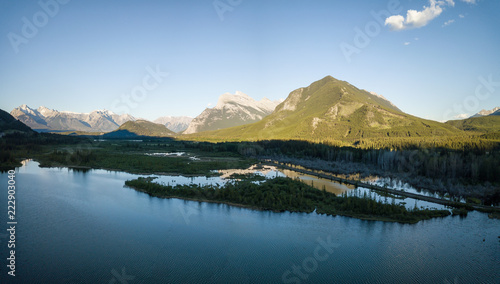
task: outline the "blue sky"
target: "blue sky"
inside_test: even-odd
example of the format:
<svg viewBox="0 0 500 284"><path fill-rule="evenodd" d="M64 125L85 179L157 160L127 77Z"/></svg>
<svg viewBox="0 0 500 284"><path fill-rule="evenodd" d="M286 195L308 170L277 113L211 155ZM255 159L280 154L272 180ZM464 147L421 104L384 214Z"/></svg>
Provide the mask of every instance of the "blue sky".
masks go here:
<svg viewBox="0 0 500 284"><path fill-rule="evenodd" d="M413 115L441 121L500 106L500 17L500 0L408 0L370 1L366 0L338 1L257 0L125 1L97 1L57 0L23 1L0 0L0 12L0 87L1 95L0 108L9 111L23 103L35 108L41 105L54 109L78 112L106 109L152 120L165 115L181 115L196 116L208 106L215 105L220 94L239 90L257 99L265 97L274 100L285 98L294 89L305 86L328 75L347 81L360 88L382 94L404 111Z"/></svg>

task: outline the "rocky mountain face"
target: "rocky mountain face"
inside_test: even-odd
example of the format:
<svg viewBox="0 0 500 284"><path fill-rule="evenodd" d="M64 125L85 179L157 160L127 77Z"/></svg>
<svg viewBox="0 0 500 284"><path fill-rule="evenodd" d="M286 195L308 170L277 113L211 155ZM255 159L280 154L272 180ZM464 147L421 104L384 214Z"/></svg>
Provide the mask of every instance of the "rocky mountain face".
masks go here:
<svg viewBox="0 0 500 284"><path fill-rule="evenodd" d="M237 92L234 94L226 93L220 96L217 105L213 108L207 108L198 116L192 120L188 127L184 132L184 134L189 134L232 127L256 122L261 120L273 112L279 102L268 100L270 99L265 98L260 101L257 101L242 92Z"/></svg>
<svg viewBox="0 0 500 284"><path fill-rule="evenodd" d="M490 110L482 110L476 114L470 117L480 117L494 115L500 115L500 107L495 107L494 109Z"/></svg>
<svg viewBox="0 0 500 284"><path fill-rule="evenodd" d="M128 121L134 121L137 119L132 116L127 114L119 115L107 110L97 110L90 113L77 113L66 111L59 111L50 109L43 106L36 109L31 108L26 105L21 105L21 106L12 110L10 114L17 119L33 129L39 131L75 131L98 132L107 132L115 130L121 125Z"/></svg>
<svg viewBox="0 0 500 284"><path fill-rule="evenodd" d="M187 129L189 125L193 119L192 117L182 116L177 117L173 116L165 116L157 119L152 122L165 125L168 129L174 132L179 133Z"/></svg>

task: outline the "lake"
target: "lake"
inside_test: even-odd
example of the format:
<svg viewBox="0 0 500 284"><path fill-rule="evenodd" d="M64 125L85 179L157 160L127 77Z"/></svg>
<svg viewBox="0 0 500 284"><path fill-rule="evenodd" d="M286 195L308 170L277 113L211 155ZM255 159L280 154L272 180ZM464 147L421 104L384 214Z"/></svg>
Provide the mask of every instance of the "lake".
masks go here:
<svg viewBox="0 0 500 284"><path fill-rule="evenodd" d="M123 186L124 181L138 177L127 173L96 170L85 172L54 168L39 168L37 162L29 161L16 171L16 277L7 276L7 173L1 174L0 211L0 283L7 283L443 283L500 283L500 220L489 219L487 214L473 211L465 218L452 216L424 221L414 224L402 224L300 213L276 213L265 211L257 211L220 204L156 198ZM183 177L167 177L165 181Z"/></svg>

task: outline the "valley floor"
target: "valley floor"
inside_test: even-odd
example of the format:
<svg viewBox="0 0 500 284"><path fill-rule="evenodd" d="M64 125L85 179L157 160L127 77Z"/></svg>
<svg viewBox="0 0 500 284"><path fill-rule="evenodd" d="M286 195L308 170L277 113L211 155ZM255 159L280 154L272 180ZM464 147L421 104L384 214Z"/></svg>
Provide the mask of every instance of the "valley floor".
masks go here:
<svg viewBox="0 0 500 284"><path fill-rule="evenodd" d="M169 139L113 140L82 139L74 137L64 137L55 139L51 136L46 136L53 140L43 143L23 145L11 145L10 156L19 159L31 158L40 162L40 167L66 167L82 171L93 169L101 169L121 171L137 174L144 174L196 176L213 176L218 175L217 170L228 169L246 169L266 156L259 155L258 151L267 151L260 144L242 143L219 143L215 144L198 142L180 141ZM153 195L163 197L193 198L197 200L228 203L255 208L282 211L319 212L357 217L357 218L404 222L415 222L433 215L425 211L420 217L408 210L402 211L398 208L393 208L381 214L370 209L379 206L378 202L362 204L340 210L335 206L331 204L325 207L315 200L310 200L306 207L298 209L292 206L284 204L279 195L270 191L251 201L240 199L214 199L210 196L199 195L193 196L186 196L178 192L165 194L152 193ZM362 175L349 173L343 176L337 171L318 172L322 166L333 164L325 161L291 158L279 154L279 167L290 167L283 163L290 163L306 166L306 168L291 167L293 170L324 177L342 182L374 189L389 194L395 194L461 208L491 212L499 209L488 206L481 206L481 200L471 198L472 203L462 203L392 190L381 186L376 186L362 182ZM146 183L139 183L131 186L149 192ZM280 142L281 147L295 147L296 142ZM15 160L11 159L10 163L1 164L8 169L15 166ZM290 195L290 200L294 200L298 196ZM276 203L267 203L274 198ZM308 167L307 161L315 166ZM266 180L261 184L273 183ZM263 189L255 188L259 193ZM193 190L186 186L185 190ZM381 204L381 208L387 204Z"/></svg>

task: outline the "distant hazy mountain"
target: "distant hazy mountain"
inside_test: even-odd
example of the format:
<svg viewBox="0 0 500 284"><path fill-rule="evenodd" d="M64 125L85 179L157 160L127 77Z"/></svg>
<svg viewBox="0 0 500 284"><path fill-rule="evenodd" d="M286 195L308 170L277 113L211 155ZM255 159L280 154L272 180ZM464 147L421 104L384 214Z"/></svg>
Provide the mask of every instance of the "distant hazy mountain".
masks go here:
<svg viewBox="0 0 500 284"><path fill-rule="evenodd" d="M465 131L471 131L476 132L487 133L500 132L500 115L491 113L493 114L485 116L475 117L471 117L467 119L459 120L454 120L448 121L445 123Z"/></svg>
<svg viewBox="0 0 500 284"><path fill-rule="evenodd" d="M273 113L256 123L204 133L196 134L201 137L226 140L230 139L243 140L270 139L301 139L319 141L330 140L353 141L364 138L409 137L424 137L454 134L461 132L449 125L412 116L403 112L386 99L380 96L357 88L347 82L338 80L329 75L321 80L314 82L310 86L298 89L290 93L286 100L277 106Z"/></svg>
<svg viewBox="0 0 500 284"><path fill-rule="evenodd" d="M34 131L24 124L5 111L0 109L0 137L4 134L2 133L14 132L18 131L28 133L34 133Z"/></svg>
<svg viewBox="0 0 500 284"><path fill-rule="evenodd" d="M476 114L466 119L456 120L451 120L446 122L446 124L451 125L461 130L468 131L483 133L488 134L497 133L498 137L500 137L500 107L497 107L491 110L482 110Z"/></svg>
<svg viewBox="0 0 500 284"><path fill-rule="evenodd" d="M157 119L153 121L153 122L164 125L169 129L174 132L178 133L183 131L187 129L193 118L184 116L176 117L169 116L165 116Z"/></svg>
<svg viewBox="0 0 500 284"><path fill-rule="evenodd" d="M136 121L129 121L120 126L117 130L107 133L102 136L105 138L131 138L140 136L159 137L170 137L176 134L167 128L164 124L159 124L144 120L138 120Z"/></svg>
<svg viewBox="0 0 500 284"><path fill-rule="evenodd" d="M11 111L11 115L33 129L40 131L74 131L97 132L108 132L117 129L119 126L128 121L134 121L137 119L132 116L127 114L119 115L107 110L97 110L90 113L77 113L66 111L60 111L49 109L43 106L36 109L33 109L25 104Z"/></svg>
<svg viewBox="0 0 500 284"><path fill-rule="evenodd" d="M220 96L217 105L213 108L207 108L198 116L192 120L184 134L190 134L205 131L221 129L236 126L247 124L259 121L273 112L278 103L265 98L260 101L257 101L245 94L238 91L234 94L226 93Z"/></svg>
<svg viewBox="0 0 500 284"><path fill-rule="evenodd" d="M497 107L491 110L482 110L476 114L470 117L480 117L494 115L500 115L500 107Z"/></svg>

